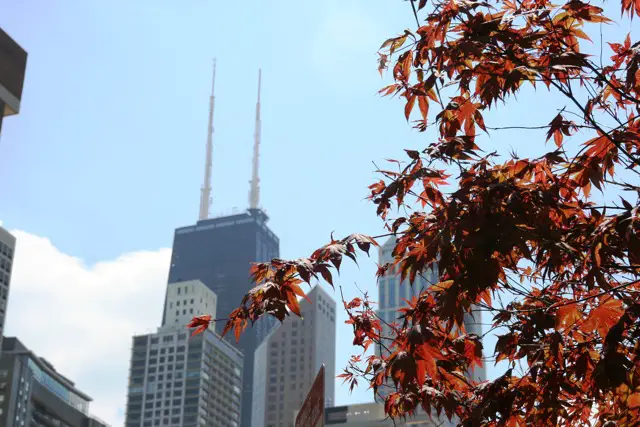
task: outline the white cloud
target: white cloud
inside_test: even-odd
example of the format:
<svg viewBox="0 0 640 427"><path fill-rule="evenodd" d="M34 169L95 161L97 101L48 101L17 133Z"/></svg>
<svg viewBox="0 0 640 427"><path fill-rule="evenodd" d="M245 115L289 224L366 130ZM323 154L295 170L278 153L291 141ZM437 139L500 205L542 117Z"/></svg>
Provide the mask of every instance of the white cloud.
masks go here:
<svg viewBox="0 0 640 427"><path fill-rule="evenodd" d="M114 426L123 425L131 341L133 335L154 331L160 324L171 249L135 252L124 254L113 260L99 262L92 266L86 266L81 259L62 253L48 239L20 231L11 231L17 239L17 244L7 314L6 336L16 336L31 350L50 361L60 373L74 381L78 387L94 399L90 407L92 413Z"/></svg>

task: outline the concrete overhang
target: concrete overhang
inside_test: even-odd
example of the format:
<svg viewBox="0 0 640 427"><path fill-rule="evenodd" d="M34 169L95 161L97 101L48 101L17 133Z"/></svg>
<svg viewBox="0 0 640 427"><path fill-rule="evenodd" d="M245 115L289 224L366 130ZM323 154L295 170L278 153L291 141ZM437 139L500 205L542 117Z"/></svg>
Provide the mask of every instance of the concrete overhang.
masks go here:
<svg viewBox="0 0 640 427"><path fill-rule="evenodd" d="M27 52L4 31L0 27L0 100L5 105L1 116L7 116L19 113L25 75L27 58Z"/></svg>

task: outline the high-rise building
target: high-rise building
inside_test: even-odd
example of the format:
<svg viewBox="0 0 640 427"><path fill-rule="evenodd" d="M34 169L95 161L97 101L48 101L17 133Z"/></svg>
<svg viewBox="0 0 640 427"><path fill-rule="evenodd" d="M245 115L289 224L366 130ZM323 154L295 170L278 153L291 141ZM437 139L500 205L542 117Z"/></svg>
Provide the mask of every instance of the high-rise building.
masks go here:
<svg viewBox="0 0 640 427"><path fill-rule="evenodd" d="M390 270L387 274L379 279L378 286L378 315L383 321L383 335L389 336L390 328L385 324L391 324L397 321L398 313L399 308L406 307L406 301L410 301L412 297L417 296L424 290L438 281L437 271L430 270L416 279L412 287L407 280L401 282L396 270ZM393 261L393 257L392 252L395 245L395 239L391 238L382 245L379 251L379 264L384 264Z"/></svg>
<svg viewBox="0 0 640 427"><path fill-rule="evenodd" d="M15 249L16 241L15 237L2 227L0 227L0 356L1 354L1 347L2 337L4 333L4 328L11 277L12 266Z"/></svg>
<svg viewBox="0 0 640 427"><path fill-rule="evenodd" d="M27 52L10 37L7 33L0 29L0 134L2 129L3 117L19 113L27 59Z"/></svg>
<svg viewBox="0 0 640 427"><path fill-rule="evenodd" d="M217 295L217 317L224 318L240 305L244 296L252 287L249 278L249 271L252 263L268 261L279 256L279 239L267 226L268 216L259 206L259 151L261 134L260 103L260 73L259 75L251 184L249 194L249 208L246 212L215 218L209 218L209 209L211 201L211 176L213 141L213 117L215 98L212 91L210 98L208 137L206 147L205 178L201 193L199 219L195 225L175 229L172 255L168 282L192 280L200 280ZM244 358L242 397L242 427L252 427L251 414L253 385L254 353L256 348L276 323L274 318L263 318L244 333L237 345L232 333L224 337L243 352ZM215 324L216 333L221 334L225 322L221 321Z"/></svg>
<svg viewBox="0 0 640 427"><path fill-rule="evenodd" d="M6 337L2 343L3 351L0 361L0 425L4 427L47 427L51 426L78 427L104 427L108 425L89 414L89 405L92 399L75 387L74 383L57 372L49 362L33 353L15 337Z"/></svg>
<svg viewBox="0 0 640 427"><path fill-rule="evenodd" d="M215 314L216 295L198 280L171 283L167 287L164 322L156 333L133 337L125 427L138 427L169 426L176 427L238 427L240 423L241 395L243 359L242 353L210 329L191 338L185 322L196 316L205 313Z"/></svg>
<svg viewBox="0 0 640 427"><path fill-rule="evenodd" d="M325 407L333 406L334 402L336 328L336 303L327 292L317 285L307 295L311 303L302 298L300 305L302 317L290 316L278 327L272 331L256 350L254 366L254 379L253 426L268 427L292 427L294 412L299 410L321 366L325 364Z"/></svg>
<svg viewBox="0 0 640 427"><path fill-rule="evenodd" d="M412 287L408 280L401 281L396 269L390 269L386 275L379 279L378 315L383 321L383 336L390 336L390 327L386 324L400 323L398 310L407 306L406 302L414 296L418 296L423 290L438 282L439 275L435 269L429 270L415 280ZM482 336L481 319L481 311L474 311L473 316L465 315L464 320L466 332ZM379 264L391 263L394 259L392 252L396 242L395 238L391 237L381 247L379 251ZM470 376L479 381L484 381L486 377L486 369L476 367ZM380 387L379 392L383 397L389 391L390 387ZM388 355L387 350L376 347L376 354Z"/></svg>

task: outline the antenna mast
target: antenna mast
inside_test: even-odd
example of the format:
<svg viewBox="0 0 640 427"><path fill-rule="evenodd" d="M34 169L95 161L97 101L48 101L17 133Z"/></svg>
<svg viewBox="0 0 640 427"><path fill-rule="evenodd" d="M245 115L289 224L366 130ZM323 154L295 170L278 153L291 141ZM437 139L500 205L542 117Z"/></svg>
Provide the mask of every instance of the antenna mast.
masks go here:
<svg viewBox="0 0 640 427"><path fill-rule="evenodd" d="M249 203L250 209L258 209L259 205L260 188L259 183L259 153L261 134L260 100L261 84L261 69L259 70L258 89L258 94L256 108L256 115L254 139L253 161L252 168L252 177L249 198Z"/></svg>
<svg viewBox="0 0 640 427"><path fill-rule="evenodd" d="M213 67L212 90L210 98L210 102L208 128L206 151L206 156L204 182L201 190L201 194L199 216L199 220L204 220L209 218L209 212L211 204L211 180L212 162L213 134L214 130L213 123L215 99L214 93L216 66L216 61L214 58Z"/></svg>

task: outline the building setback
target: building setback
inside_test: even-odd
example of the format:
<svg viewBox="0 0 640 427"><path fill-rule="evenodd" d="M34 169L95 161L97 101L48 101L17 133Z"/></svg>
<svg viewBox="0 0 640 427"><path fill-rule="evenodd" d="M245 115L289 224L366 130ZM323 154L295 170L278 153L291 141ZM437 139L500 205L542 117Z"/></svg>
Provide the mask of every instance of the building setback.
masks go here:
<svg viewBox="0 0 640 427"><path fill-rule="evenodd" d="M51 364L44 359L37 356L24 346L16 337L6 337L2 343L3 351L0 361L0 425L4 427L47 427L51 426L72 427L104 427L108 425L89 414L89 404L92 399L75 387L74 383L57 372Z"/></svg>
<svg viewBox="0 0 640 427"><path fill-rule="evenodd" d="M307 295L311 303L302 298L300 302L302 318L293 315L288 317L281 325L272 331L256 350L254 366L254 381L253 426L268 427L293 427L293 415L301 406L322 364L325 364L325 407L331 407L334 403L336 324L336 302L319 286L315 286Z"/></svg>
<svg viewBox="0 0 640 427"><path fill-rule="evenodd" d="M15 237L2 227L0 227L0 356L1 354L1 348L2 338L4 334L4 329L11 278L11 274L15 249L16 241Z"/></svg>
<svg viewBox="0 0 640 427"><path fill-rule="evenodd" d="M239 214L198 221L196 225L177 229L175 232L169 277L169 282L174 282L199 279L217 296L217 317L226 318L231 311L239 306L243 297L252 286L249 280L249 271L252 263L268 261L279 256L279 240L266 224L268 217L262 210L252 209ZM242 397L242 427L252 427L251 416L253 381L254 354L257 347L275 325L276 320L270 317L262 319L243 333L237 345L232 333L224 337L243 352L244 358ZM215 327L218 334L222 332L225 322L218 322Z"/></svg>
<svg viewBox="0 0 640 427"><path fill-rule="evenodd" d="M191 338L183 320L208 312L215 316L215 294L198 280L170 283L167 287L164 321L156 333L133 337L125 427L171 426L176 427L238 427L240 423L241 393L243 358L242 353L210 329Z"/></svg>
<svg viewBox="0 0 640 427"><path fill-rule="evenodd" d="M217 296L199 280L190 280L188 281L168 283L165 301L165 311L163 315L165 322L162 326L178 326L184 328L194 317L204 315L211 315L212 319L216 319L217 307Z"/></svg>

